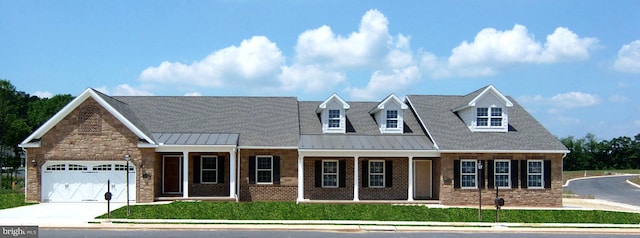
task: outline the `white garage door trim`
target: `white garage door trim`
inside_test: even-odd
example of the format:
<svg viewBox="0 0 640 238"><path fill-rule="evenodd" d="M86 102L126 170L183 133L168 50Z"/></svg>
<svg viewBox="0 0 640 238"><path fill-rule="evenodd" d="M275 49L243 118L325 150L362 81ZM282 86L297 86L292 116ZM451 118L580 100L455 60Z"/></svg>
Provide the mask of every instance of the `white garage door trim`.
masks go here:
<svg viewBox="0 0 640 238"><path fill-rule="evenodd" d="M127 174L125 161L49 161L44 164L41 169L41 202L105 202L104 195L107 190L107 181L110 181L111 188L109 189L112 194L112 202L126 202L126 182ZM129 162L129 201L135 202L136 198L136 170L133 164Z"/></svg>

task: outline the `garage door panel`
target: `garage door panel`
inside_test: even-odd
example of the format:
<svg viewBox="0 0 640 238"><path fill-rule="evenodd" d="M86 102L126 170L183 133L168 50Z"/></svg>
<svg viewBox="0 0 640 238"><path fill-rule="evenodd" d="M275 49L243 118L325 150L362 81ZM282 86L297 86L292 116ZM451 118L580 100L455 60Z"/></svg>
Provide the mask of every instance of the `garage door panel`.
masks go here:
<svg viewBox="0 0 640 238"><path fill-rule="evenodd" d="M112 202L126 202L126 169L117 170L126 166L109 161L91 162L66 162L64 168L60 164L62 162L56 162L55 166L47 165L43 166L42 179L42 202L104 202L104 194L107 190L107 180L112 184L110 190L113 195ZM130 200L135 202L135 169L130 165L129 181L130 191Z"/></svg>

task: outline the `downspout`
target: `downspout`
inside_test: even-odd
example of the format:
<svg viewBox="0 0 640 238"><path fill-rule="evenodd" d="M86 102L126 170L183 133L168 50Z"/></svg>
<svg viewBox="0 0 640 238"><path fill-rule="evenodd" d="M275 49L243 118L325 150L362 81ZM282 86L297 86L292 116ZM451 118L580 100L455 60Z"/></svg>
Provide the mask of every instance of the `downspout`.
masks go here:
<svg viewBox="0 0 640 238"><path fill-rule="evenodd" d="M241 168L240 170L241 160L241 149L239 148L237 149L236 168L236 197L236 202L239 202L240 200L240 193L241 195L240 189L241 179L240 181L241 176L240 174Z"/></svg>

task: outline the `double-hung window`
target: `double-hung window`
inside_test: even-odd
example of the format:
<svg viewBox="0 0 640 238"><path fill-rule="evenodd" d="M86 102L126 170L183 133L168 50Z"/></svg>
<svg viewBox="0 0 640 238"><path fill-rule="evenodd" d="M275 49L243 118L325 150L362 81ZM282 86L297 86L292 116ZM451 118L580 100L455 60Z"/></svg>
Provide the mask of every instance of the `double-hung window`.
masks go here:
<svg viewBox="0 0 640 238"><path fill-rule="evenodd" d="M399 128L398 127L398 111L396 110L387 110L386 113L386 128L393 129Z"/></svg>
<svg viewBox="0 0 640 238"><path fill-rule="evenodd" d="M256 159L256 173L257 183L268 184L273 183L273 157L271 156L257 156Z"/></svg>
<svg viewBox="0 0 640 238"><path fill-rule="evenodd" d="M338 161L336 160L326 160L322 161L322 187L325 188L337 188L338 186Z"/></svg>
<svg viewBox="0 0 640 238"><path fill-rule="evenodd" d="M215 156L202 156L201 159L201 169L200 173L201 173L200 179L201 177L201 183L217 183L217 177L218 179L217 172L217 164L218 158Z"/></svg>
<svg viewBox="0 0 640 238"><path fill-rule="evenodd" d="M510 188L510 168L511 168L510 164L510 160L497 160L496 159L494 168L495 184L498 188Z"/></svg>
<svg viewBox="0 0 640 238"><path fill-rule="evenodd" d="M332 109L331 108L328 112L328 127L331 128L340 128L340 110Z"/></svg>
<svg viewBox="0 0 640 238"><path fill-rule="evenodd" d="M463 160L462 159L460 168L461 170L461 187L464 188L477 188L477 161L475 160Z"/></svg>
<svg viewBox="0 0 640 238"><path fill-rule="evenodd" d="M543 182L543 161L541 160L528 160L527 163L528 163L527 176L527 187L530 188L543 188L544 183Z"/></svg>
<svg viewBox="0 0 640 238"><path fill-rule="evenodd" d="M502 127L502 121L503 117L502 108L494 107L490 108L477 108L476 110L476 114L477 126L481 127L485 127L489 126L494 127Z"/></svg>
<svg viewBox="0 0 640 238"><path fill-rule="evenodd" d="M385 161L371 160L373 161L369 161L369 187L376 188L384 188L385 186Z"/></svg>

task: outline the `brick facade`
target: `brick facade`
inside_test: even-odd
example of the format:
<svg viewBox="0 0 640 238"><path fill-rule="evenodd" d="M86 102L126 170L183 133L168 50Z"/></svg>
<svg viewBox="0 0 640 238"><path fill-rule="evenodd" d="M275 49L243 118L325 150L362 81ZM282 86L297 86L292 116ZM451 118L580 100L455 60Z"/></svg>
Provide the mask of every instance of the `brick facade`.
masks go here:
<svg viewBox="0 0 640 238"><path fill-rule="evenodd" d="M149 166L154 154L153 149L142 149L137 147L138 137L129 129L94 100L90 98L84 102L41 137L41 146L37 148L27 148L28 161L35 160L35 165L28 163L26 175L29 182L27 186L26 201L37 202L41 200L41 176L42 166L48 161L124 161L125 155L129 154L131 158L131 165L137 168L136 186L138 190L135 198L140 202L153 202L154 186L153 177L154 171L153 166ZM97 120L92 122L99 124L99 130L91 133L86 133L79 130L82 123L80 119L80 111L86 106L94 106L99 110Z"/></svg>
<svg viewBox="0 0 640 238"><path fill-rule="evenodd" d="M353 174L354 170L353 162L354 158L322 158L304 157L304 199L315 200L353 200L354 197L353 192L353 182L354 178ZM345 173L345 182L344 187L332 188L328 188L316 187L315 166L316 161L321 161L324 160L333 160L344 161L345 167L344 171Z"/></svg>
<svg viewBox="0 0 640 238"><path fill-rule="evenodd" d="M239 178L240 190L239 192L241 201L295 201L297 197L297 183L298 179L297 166L297 158L298 154L296 149L275 149L271 150L265 149L239 149L240 167L240 174ZM249 163L250 157L259 155L272 156L280 156L280 184L249 184Z"/></svg>
<svg viewBox="0 0 640 238"><path fill-rule="evenodd" d="M445 205L478 205L478 189L472 189L454 188L454 160L463 159L491 160L502 159L519 160L517 161L532 159L542 159L551 161L551 188L538 189L532 188L521 188L499 189L499 195L505 199L505 206L558 207L562 206L562 154L441 154L441 168L442 174L439 179L441 183L440 198L441 203ZM488 189L485 187L482 191L482 203L489 206L494 205L495 193L495 189ZM486 171L486 165L484 170Z"/></svg>

